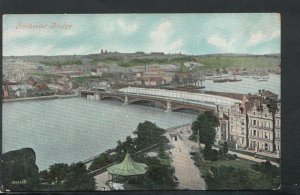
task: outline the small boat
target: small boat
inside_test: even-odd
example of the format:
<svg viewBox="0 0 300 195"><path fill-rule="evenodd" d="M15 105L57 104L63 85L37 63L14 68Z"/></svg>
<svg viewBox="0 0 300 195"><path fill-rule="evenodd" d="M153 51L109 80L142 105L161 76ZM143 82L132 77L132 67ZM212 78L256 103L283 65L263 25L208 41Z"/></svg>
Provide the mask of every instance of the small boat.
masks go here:
<svg viewBox="0 0 300 195"><path fill-rule="evenodd" d="M252 78L255 79L260 79L260 77L258 76L253 75Z"/></svg>
<svg viewBox="0 0 300 195"><path fill-rule="evenodd" d="M228 82L235 82L242 81L242 79L238 79L234 78L235 79L228 79Z"/></svg>
<svg viewBox="0 0 300 195"><path fill-rule="evenodd" d="M234 78L229 78L227 79L229 83L230 82L236 82L241 81L243 80L235 77L237 76L232 77Z"/></svg>
<svg viewBox="0 0 300 195"><path fill-rule="evenodd" d="M262 78L263 77L260 78L256 81L260 81L260 82L264 81L268 81L268 79Z"/></svg>
<svg viewBox="0 0 300 195"><path fill-rule="evenodd" d="M221 82L219 83L223 82L227 82L229 80L225 78L219 78L217 79L213 79L213 82Z"/></svg>
<svg viewBox="0 0 300 195"><path fill-rule="evenodd" d="M265 79L269 79L269 76L267 75L265 76L261 76L261 78Z"/></svg>

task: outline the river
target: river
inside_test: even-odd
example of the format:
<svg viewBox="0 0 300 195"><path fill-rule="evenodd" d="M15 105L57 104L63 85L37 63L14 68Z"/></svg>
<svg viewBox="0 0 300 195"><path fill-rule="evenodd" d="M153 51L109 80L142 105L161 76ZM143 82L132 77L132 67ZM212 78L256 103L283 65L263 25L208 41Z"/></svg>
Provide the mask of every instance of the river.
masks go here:
<svg viewBox="0 0 300 195"><path fill-rule="evenodd" d="M206 80L202 82L202 85L206 87L205 88L204 90L211 91L226 92L237 93L242 93L246 94L251 93L253 94L258 92L259 89L263 89L268 90L280 96L281 98L281 92L280 88L281 84L280 85L281 81L280 75L273 74L269 74L269 78L268 81L258 81L257 79L253 79L250 75L250 77L240 76L239 78L243 79L241 80L243 81L235 82L214 83L213 80Z"/></svg>
<svg viewBox="0 0 300 195"><path fill-rule="evenodd" d="M17 102L3 103L2 109L3 113L3 152L18 149L25 147L32 147L36 153L37 163L40 170L44 170L54 163L68 163L80 161L101 153L108 149L113 148L117 145L117 140L125 140L126 136L131 135L139 123L146 120L154 122L160 127L165 128L191 122L197 115L175 112L166 112L158 108L135 105L123 105L119 102L105 100L103 101L89 100L78 98L71 98L69 99L63 99Z"/></svg>

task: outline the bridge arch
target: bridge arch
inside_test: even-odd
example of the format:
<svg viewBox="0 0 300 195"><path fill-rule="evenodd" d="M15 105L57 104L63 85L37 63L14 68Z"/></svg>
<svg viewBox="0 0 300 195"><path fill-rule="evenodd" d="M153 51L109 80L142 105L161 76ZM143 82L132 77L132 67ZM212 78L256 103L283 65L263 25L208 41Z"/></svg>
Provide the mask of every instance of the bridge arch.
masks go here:
<svg viewBox="0 0 300 195"><path fill-rule="evenodd" d="M109 99L115 99L120 101L124 103L124 99L122 97L118 96L106 95L102 95L104 96L100 96L100 100Z"/></svg>
<svg viewBox="0 0 300 195"><path fill-rule="evenodd" d="M134 99L129 99L128 104L130 104L144 101L146 102L150 102L155 104L155 106L159 106L161 108L166 109L167 107L166 103L164 103L160 101L150 99L146 98L132 98Z"/></svg>
<svg viewBox="0 0 300 195"><path fill-rule="evenodd" d="M175 104L177 105L172 105L172 111L177 111L185 109L193 111L202 112L202 113L206 111L214 111L214 109L213 108L209 108L198 106L193 105L181 104Z"/></svg>

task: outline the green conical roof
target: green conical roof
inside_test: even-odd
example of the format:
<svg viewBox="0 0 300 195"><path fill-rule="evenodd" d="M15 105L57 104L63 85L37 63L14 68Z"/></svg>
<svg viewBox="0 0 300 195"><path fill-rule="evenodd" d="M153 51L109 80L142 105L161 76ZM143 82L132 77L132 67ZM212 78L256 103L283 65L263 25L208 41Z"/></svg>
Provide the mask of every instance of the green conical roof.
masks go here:
<svg viewBox="0 0 300 195"><path fill-rule="evenodd" d="M124 159L121 163L113 165L107 168L108 173L110 174L126 176L136 175L140 175L146 173L148 167L146 164L142 163L138 163L133 161L129 154L130 153L127 153Z"/></svg>

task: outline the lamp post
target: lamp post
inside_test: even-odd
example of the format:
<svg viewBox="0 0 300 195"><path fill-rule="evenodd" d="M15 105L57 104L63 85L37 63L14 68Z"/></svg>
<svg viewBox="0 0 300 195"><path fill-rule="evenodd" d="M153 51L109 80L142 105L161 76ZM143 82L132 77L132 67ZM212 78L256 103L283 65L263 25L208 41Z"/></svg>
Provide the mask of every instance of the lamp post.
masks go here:
<svg viewBox="0 0 300 195"><path fill-rule="evenodd" d="M201 150L200 139L199 130L198 128L197 138L197 142L199 149L200 152Z"/></svg>

